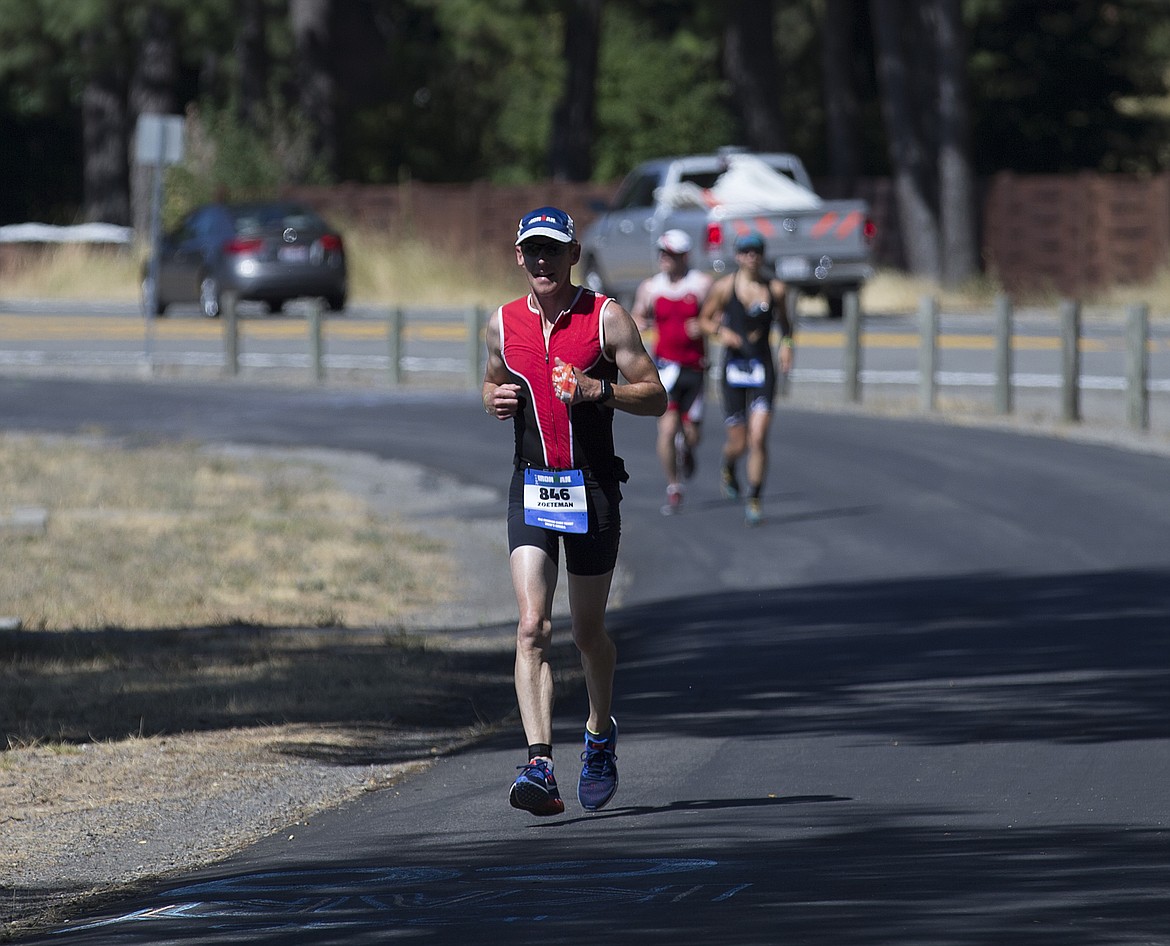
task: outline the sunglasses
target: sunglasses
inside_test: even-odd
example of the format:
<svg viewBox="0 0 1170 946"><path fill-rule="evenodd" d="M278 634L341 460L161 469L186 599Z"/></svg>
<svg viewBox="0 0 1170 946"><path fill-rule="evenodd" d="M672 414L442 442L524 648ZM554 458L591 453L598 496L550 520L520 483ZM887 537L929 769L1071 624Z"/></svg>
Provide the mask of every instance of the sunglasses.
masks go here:
<svg viewBox="0 0 1170 946"><path fill-rule="evenodd" d="M522 252L527 256L538 258L552 259L560 256L569 249L570 244L558 242L526 242L521 245Z"/></svg>

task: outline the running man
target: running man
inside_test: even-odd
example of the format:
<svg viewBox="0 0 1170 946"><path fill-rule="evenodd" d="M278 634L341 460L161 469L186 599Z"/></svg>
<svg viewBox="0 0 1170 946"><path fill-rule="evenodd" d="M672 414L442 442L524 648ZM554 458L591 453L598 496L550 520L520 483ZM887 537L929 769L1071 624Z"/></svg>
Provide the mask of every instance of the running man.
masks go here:
<svg viewBox="0 0 1170 946"><path fill-rule="evenodd" d="M660 271L642 282L637 289L631 314L641 331L656 326L655 362L669 398L666 413L658 420L656 451L667 480L666 502L661 511L669 515L680 511L683 499L683 481L694 475L694 453L699 444L707 366L705 338L699 319L701 306L711 286L711 276L689 266L690 236L682 230L673 229L664 232L658 241Z"/></svg>
<svg viewBox="0 0 1170 946"><path fill-rule="evenodd" d="M621 484L628 479L622 459L615 454L612 426L615 411L659 417L666 408L666 393L632 319L617 302L572 283L571 270L581 255L572 218L561 209L542 206L520 219L515 245L516 261L527 277L529 293L495 310L486 332L487 360L482 396L485 412L514 425L515 455L507 518L511 575L519 610L515 672L517 700L528 745L525 763L510 789L510 805L542 817L564 812L553 769L553 677L548 655L552 638L552 603L558 575L560 546L564 546L573 639L582 659L589 704L578 790L579 803L590 812L604 807L617 791L616 744L619 732L611 711L617 650L606 628L605 613L619 544Z"/></svg>
<svg viewBox="0 0 1170 946"><path fill-rule="evenodd" d="M761 495L768 467L767 442L777 384L776 360L771 341L773 323L780 326L779 368L785 375L791 370L794 350L793 330L787 311L784 283L762 273L765 244L761 235L753 231L737 238L735 247L738 270L717 280L708 295L700 316L705 332L724 346L722 391L726 430L720 488L727 499L739 499L741 491L737 470L738 461L747 452L747 492L744 521L751 527L762 521Z"/></svg>

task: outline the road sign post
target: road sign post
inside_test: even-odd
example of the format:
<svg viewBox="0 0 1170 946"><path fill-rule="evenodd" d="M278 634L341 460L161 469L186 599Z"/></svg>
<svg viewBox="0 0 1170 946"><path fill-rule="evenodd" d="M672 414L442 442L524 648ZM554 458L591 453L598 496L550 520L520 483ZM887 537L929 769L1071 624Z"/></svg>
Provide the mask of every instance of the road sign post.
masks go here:
<svg viewBox="0 0 1170 946"><path fill-rule="evenodd" d="M161 211L164 167L181 162L183 155L184 118L180 115L139 114L136 130L136 161L140 164L150 166L152 170L152 185L149 271L142 295L144 311L145 340L144 345L147 364L153 366L153 322L158 309L159 256L161 237Z"/></svg>

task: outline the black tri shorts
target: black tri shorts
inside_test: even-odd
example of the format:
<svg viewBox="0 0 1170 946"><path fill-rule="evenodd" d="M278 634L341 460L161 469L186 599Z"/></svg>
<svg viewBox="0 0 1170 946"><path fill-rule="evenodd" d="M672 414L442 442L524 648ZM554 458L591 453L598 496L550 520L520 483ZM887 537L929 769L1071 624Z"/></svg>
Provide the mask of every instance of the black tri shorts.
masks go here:
<svg viewBox="0 0 1170 946"><path fill-rule="evenodd" d="M564 542L566 568L569 573L581 576L601 575L611 571L616 565L621 529L620 507L621 495L619 482L600 483L586 471L584 475L588 510L588 531L582 534L562 533L527 524L524 517L523 495L524 487L524 468L518 466L513 475L509 490L507 525L510 553L521 546L534 546L544 550L554 562L559 564L559 547Z"/></svg>

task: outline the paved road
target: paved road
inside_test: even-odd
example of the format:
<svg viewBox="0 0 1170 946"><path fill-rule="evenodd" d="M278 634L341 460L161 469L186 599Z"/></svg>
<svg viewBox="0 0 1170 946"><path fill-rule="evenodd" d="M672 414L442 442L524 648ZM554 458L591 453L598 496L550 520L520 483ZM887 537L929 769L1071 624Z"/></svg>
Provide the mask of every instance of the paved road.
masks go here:
<svg viewBox="0 0 1170 946"><path fill-rule="evenodd" d="M1170 856L1165 789L1170 780L1170 459L1092 445L936 424L784 409L774 430L774 464L762 528L747 530L714 488L718 431L710 430L683 516L662 518L649 420L619 417L619 439L632 473L624 509L623 561L632 581L611 623L619 644L620 792L610 809L587 816L572 801L565 817L540 821L509 809L504 797L520 753L516 733L443 760L429 773L272 838L210 870L159 885L34 941L46 944L475 943L1004 944L1170 943ZM473 483L503 487L509 431L481 415L474 394L277 388L239 384L109 383L0 378L0 428L333 447L430 464ZM571 798L581 705L565 699L556 718L561 778Z"/></svg>

